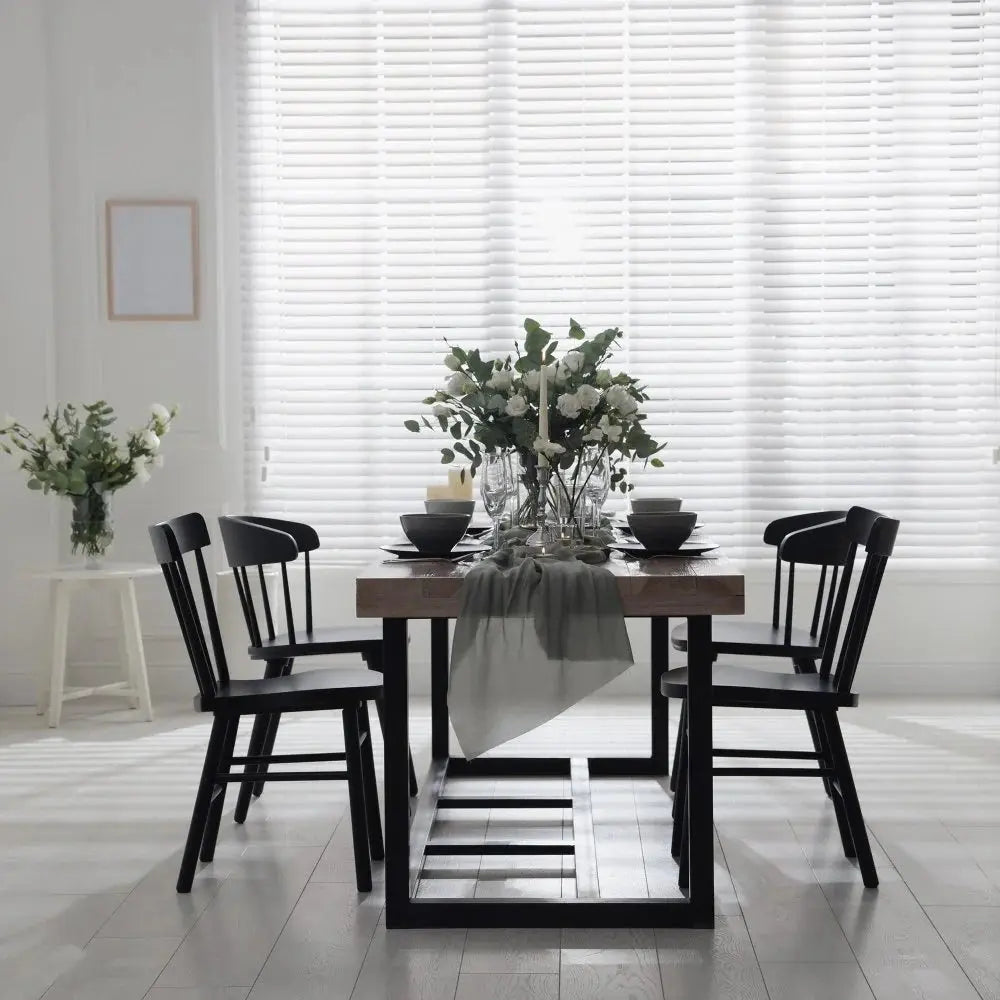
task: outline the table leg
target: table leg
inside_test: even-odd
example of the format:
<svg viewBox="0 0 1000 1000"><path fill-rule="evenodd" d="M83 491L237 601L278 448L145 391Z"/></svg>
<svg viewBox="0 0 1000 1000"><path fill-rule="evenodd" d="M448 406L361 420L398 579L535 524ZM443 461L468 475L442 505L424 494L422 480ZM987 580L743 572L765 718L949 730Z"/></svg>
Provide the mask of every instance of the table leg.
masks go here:
<svg viewBox="0 0 1000 1000"><path fill-rule="evenodd" d="M410 860L409 830L408 733L408 660L407 619L386 618L383 622L384 707L385 719L384 746L385 848L386 927L391 928L402 926L401 920L409 900Z"/></svg>
<svg viewBox="0 0 1000 1000"><path fill-rule="evenodd" d="M688 746L687 763L688 773L687 808L688 823L689 895L693 912L693 927L714 927L714 833L713 810L712 706L711 701L712 667L712 616L694 616L688 618L688 693L687 706Z"/></svg>
<svg viewBox="0 0 1000 1000"><path fill-rule="evenodd" d="M53 728L59 725L63 700L63 692L65 680L68 629L71 589L69 581L59 580L55 582L54 599L54 607L53 640L48 702L48 725Z"/></svg>
<svg viewBox="0 0 1000 1000"><path fill-rule="evenodd" d="M134 581L130 578L123 581L120 592L122 623L131 671L132 683L138 699L138 707L142 709L146 721L152 721L153 717L146 662L144 654L140 621L134 588Z"/></svg>
<svg viewBox="0 0 1000 1000"><path fill-rule="evenodd" d="M669 752L669 699L663 696L660 689L661 676L669 669L670 627L670 619L665 617L652 617L651 621L650 644L650 661L651 667L650 688L651 710L651 755L655 774L669 776L670 763Z"/></svg>
<svg viewBox="0 0 1000 1000"><path fill-rule="evenodd" d="M449 726L448 703L449 663L449 620L445 618L430 619L431 639L431 701L432 759L447 759L449 755Z"/></svg>

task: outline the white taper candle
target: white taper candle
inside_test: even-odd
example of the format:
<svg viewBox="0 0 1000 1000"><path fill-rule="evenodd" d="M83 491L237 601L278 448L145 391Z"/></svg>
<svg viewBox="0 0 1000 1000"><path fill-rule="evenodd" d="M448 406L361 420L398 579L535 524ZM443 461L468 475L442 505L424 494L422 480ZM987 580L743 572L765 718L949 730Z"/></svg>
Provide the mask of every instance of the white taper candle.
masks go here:
<svg viewBox="0 0 1000 1000"><path fill-rule="evenodd" d="M549 439L548 387L547 378L547 366L543 365L540 370L539 391L539 413L538 436L542 441L547 443ZM539 465L548 467L549 463L546 454L539 454Z"/></svg>

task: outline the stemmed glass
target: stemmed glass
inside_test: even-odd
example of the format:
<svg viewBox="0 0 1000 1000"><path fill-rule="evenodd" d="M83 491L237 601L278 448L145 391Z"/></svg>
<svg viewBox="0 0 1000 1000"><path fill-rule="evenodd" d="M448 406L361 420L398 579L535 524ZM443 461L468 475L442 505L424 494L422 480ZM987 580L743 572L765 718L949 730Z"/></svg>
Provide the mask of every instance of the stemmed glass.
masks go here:
<svg viewBox="0 0 1000 1000"><path fill-rule="evenodd" d="M590 446L584 450L581 461L584 467L584 495L591 504L593 512L593 520L592 527L595 532L599 529L601 513L610 489L610 464L607 450L600 446Z"/></svg>
<svg viewBox="0 0 1000 1000"><path fill-rule="evenodd" d="M485 508L493 523L492 547L495 551L499 546L500 522L511 492L511 475L509 459L505 454L493 453L485 456L479 475L481 497Z"/></svg>

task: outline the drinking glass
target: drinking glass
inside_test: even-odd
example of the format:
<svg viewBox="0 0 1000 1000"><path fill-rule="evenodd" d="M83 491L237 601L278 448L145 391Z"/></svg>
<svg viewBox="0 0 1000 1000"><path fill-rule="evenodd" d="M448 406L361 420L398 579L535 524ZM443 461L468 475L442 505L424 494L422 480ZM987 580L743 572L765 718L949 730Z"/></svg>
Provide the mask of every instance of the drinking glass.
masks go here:
<svg viewBox="0 0 1000 1000"><path fill-rule="evenodd" d="M599 530L601 513L609 492L611 475L609 457L605 448L598 446L590 446L584 450L581 460L584 466L582 474L584 478L584 495L592 506L593 513L592 526L594 531Z"/></svg>
<svg viewBox="0 0 1000 1000"><path fill-rule="evenodd" d="M481 497L485 508L493 523L492 547L495 551L499 546L500 522L511 492L511 473L508 455L496 454L486 454L479 473Z"/></svg>

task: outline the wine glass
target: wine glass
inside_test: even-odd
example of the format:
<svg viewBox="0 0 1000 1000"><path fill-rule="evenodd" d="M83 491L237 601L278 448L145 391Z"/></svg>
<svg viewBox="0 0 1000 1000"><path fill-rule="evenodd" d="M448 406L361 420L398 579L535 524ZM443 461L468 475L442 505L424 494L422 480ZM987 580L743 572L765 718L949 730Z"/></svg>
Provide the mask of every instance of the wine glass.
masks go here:
<svg viewBox="0 0 1000 1000"><path fill-rule="evenodd" d="M500 522L511 491L511 475L508 457L504 454L494 453L485 456L480 472L480 490L483 504L493 523L492 547L495 551L499 546Z"/></svg>
<svg viewBox="0 0 1000 1000"><path fill-rule="evenodd" d="M590 446L584 450L582 457L584 468L584 495L593 507L593 520L592 527L595 532L599 529L601 513L610 489L610 464L607 450L600 446Z"/></svg>

